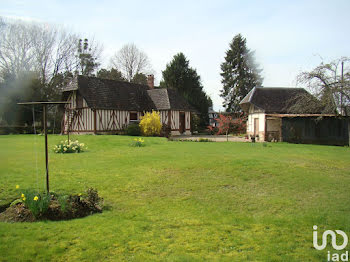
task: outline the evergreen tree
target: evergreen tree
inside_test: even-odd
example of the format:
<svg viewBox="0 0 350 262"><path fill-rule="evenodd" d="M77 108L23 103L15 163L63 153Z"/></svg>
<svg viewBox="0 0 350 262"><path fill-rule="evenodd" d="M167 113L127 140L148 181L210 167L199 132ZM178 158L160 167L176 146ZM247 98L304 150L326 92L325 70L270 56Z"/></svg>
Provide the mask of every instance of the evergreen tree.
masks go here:
<svg viewBox="0 0 350 262"><path fill-rule="evenodd" d="M200 113L201 125L203 126L207 125L208 121L208 108L213 105L211 100L204 91L202 86L200 77L197 73L195 69L191 68L188 61L183 53L179 53L174 56L172 61L168 64L167 64L166 68L162 73L163 79L159 85L163 88L173 88L177 90L188 102L191 105Z"/></svg>
<svg viewBox="0 0 350 262"><path fill-rule="evenodd" d="M122 76L122 73L118 70L114 68L112 68L109 70L103 68L98 71L96 76L100 78L108 79L112 80L125 81L127 80Z"/></svg>
<svg viewBox="0 0 350 262"><path fill-rule="evenodd" d="M230 44L230 48L226 52L225 61L221 65L222 74L221 72L223 88L220 95L224 100L223 105L227 112L236 112L241 111L239 104L242 99L256 86L261 86L263 80L260 74L262 70L257 67L259 66L255 63L254 52L251 52L246 46L246 39L240 34L235 36Z"/></svg>
<svg viewBox="0 0 350 262"><path fill-rule="evenodd" d="M92 76L96 68L100 65L97 61L97 57L94 56L92 50L89 46L88 39L84 39L84 41L80 38L78 45L77 55L78 63L78 69L76 73L87 76Z"/></svg>
<svg viewBox="0 0 350 262"><path fill-rule="evenodd" d="M136 73L132 79L131 80L132 83L143 84L143 85L147 85L147 76L145 74L141 73Z"/></svg>

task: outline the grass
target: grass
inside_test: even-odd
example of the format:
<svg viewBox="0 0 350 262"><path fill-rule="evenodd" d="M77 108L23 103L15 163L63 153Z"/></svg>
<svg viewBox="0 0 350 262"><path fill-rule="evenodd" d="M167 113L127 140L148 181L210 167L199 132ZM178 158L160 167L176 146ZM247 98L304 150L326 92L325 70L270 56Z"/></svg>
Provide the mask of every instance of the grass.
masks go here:
<svg viewBox="0 0 350 262"><path fill-rule="evenodd" d="M145 147L137 148L129 146L133 138L124 136L73 136L88 146L87 152L76 154L55 154L50 150L50 187L56 192L80 193L90 186L97 188L107 207L103 213L76 220L57 222L46 221L33 223L0 223L0 261L123 261L326 261L326 250L318 251L312 246L312 225L318 225L319 231L341 229L350 235L350 148L343 147L273 143L264 148L262 144L224 142L220 143L170 142L162 138L145 138ZM14 185L18 184L23 188L45 188L43 137L30 135L0 136L0 205L18 196ZM49 136L49 143L51 148L65 137ZM38 175L36 175L35 151L38 152Z"/></svg>

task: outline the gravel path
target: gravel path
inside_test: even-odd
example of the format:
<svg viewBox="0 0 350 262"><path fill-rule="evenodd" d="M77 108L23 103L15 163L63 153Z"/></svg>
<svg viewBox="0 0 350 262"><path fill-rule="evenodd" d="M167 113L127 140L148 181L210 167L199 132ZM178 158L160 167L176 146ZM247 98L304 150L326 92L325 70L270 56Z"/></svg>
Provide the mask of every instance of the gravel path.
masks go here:
<svg viewBox="0 0 350 262"><path fill-rule="evenodd" d="M226 142L227 140L225 135L193 135L191 136L174 136L173 139L178 140L180 139L185 140L199 140L200 138L209 139L216 142ZM229 136L228 139L228 141L233 142L250 142L250 139L247 139L244 137Z"/></svg>

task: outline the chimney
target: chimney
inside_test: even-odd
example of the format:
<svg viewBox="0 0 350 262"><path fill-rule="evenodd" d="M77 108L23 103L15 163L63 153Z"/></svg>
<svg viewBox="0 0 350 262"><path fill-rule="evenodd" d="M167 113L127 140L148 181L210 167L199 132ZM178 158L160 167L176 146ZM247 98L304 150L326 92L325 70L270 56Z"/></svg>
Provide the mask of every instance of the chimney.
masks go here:
<svg viewBox="0 0 350 262"><path fill-rule="evenodd" d="M147 83L150 89L154 89L154 76L155 75L151 74L147 76Z"/></svg>

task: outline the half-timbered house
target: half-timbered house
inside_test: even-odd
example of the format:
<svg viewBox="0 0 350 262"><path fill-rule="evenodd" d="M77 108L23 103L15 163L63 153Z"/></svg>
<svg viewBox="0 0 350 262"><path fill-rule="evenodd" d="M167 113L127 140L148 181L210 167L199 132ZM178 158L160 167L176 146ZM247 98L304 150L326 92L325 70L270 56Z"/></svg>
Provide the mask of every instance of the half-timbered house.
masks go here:
<svg viewBox="0 0 350 262"><path fill-rule="evenodd" d="M178 135L182 134L191 135L191 113L194 112L193 108L187 103L185 99L172 89L168 89L154 88L154 79L153 75L148 75L148 85L144 85L127 82L104 79L93 77L79 76L75 78L63 89L63 100L70 102L65 107L62 123L62 133L68 133L66 132L81 134L113 134L125 129L125 127L131 123L139 121L144 112L159 111L162 124L168 126L172 135Z"/></svg>

